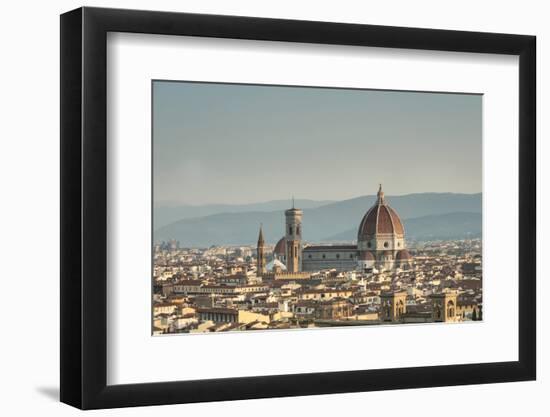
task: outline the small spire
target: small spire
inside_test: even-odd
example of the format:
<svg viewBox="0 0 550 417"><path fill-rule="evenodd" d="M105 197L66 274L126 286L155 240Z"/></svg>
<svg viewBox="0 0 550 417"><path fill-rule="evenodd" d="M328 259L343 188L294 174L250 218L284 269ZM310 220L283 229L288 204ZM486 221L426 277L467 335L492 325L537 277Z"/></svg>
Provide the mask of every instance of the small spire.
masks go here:
<svg viewBox="0 0 550 417"><path fill-rule="evenodd" d="M296 208L295 207L295 203L294 196L292 196L292 209Z"/></svg>
<svg viewBox="0 0 550 417"><path fill-rule="evenodd" d="M262 229L263 225L264 224L260 223L260 228L259 232L258 243L262 243L263 245L264 241L263 235L263 231Z"/></svg>
<svg viewBox="0 0 550 417"><path fill-rule="evenodd" d="M384 192L382 190L382 184L379 184L379 189L377 195L379 204L384 202Z"/></svg>

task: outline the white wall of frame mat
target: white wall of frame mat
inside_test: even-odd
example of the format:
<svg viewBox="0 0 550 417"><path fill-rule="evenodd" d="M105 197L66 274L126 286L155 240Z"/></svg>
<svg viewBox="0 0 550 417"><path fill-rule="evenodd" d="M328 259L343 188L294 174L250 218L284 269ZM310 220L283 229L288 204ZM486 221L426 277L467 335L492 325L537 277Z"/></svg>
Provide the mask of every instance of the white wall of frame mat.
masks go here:
<svg viewBox="0 0 550 417"><path fill-rule="evenodd" d="M269 0L260 2L252 0L156 0L85 1L59 0L55 2L30 1L3 3L1 24L2 62L0 67L3 83L0 104L2 108L0 167L2 202L0 210L3 295L0 310L3 326L2 342L0 346L0 415L40 415L71 416L82 412L58 402L59 384L59 60L59 14L81 6L111 7L363 23L371 24L527 34L537 36L538 152L538 252L539 266L543 264L550 249L550 220L540 214L550 211L549 168L542 163L550 159L550 146L543 140L550 135L549 122L542 117L547 113L550 94L550 82L545 75L550 73L550 30L546 2L532 0L519 2L462 0L458 1L399 0L388 2L373 1ZM165 415L236 416L248 415L273 416L310 414L329 416L344 414L377 415L437 416L444 410L447 417L470 415L487 416L544 415L549 409L546 399L550 386L550 367L546 352L550 351L550 310L543 305L545 295L550 293L550 284L543 269L539 267L538 300L538 381L531 382L333 395L96 411L94 415L161 416Z"/></svg>

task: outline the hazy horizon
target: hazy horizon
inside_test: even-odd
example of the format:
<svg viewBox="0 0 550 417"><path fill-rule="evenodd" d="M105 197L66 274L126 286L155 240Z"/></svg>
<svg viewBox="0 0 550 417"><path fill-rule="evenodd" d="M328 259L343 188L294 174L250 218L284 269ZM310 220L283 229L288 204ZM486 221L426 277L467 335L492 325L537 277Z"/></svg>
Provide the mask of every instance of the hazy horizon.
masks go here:
<svg viewBox="0 0 550 417"><path fill-rule="evenodd" d="M341 201L375 194L381 182L388 197L420 193L458 193L473 194L482 192L481 160L482 152L482 99L481 95L252 85L237 84L153 81L153 180L155 205L166 203L185 205L236 205L295 199L321 201Z"/></svg>
<svg viewBox="0 0 550 417"><path fill-rule="evenodd" d="M292 198L287 199L281 199L261 200L242 203L225 203L215 202L203 204L194 204L186 203L174 200L159 200L154 202L156 206L162 206L166 207L171 205L176 206L191 206L220 205L236 206L241 205L251 205L278 202L288 200L289 204L292 204ZM349 200L358 199L364 197L372 197L376 195L376 193L366 194L354 196L340 200L328 198L324 199L319 199L295 198L295 201L304 201L334 203ZM393 197L401 197L416 194L457 194L470 195L481 194L482 191L470 193L447 192L443 191L439 192L425 191L427 192L417 192L401 194L389 194L385 193L385 198L390 199Z"/></svg>

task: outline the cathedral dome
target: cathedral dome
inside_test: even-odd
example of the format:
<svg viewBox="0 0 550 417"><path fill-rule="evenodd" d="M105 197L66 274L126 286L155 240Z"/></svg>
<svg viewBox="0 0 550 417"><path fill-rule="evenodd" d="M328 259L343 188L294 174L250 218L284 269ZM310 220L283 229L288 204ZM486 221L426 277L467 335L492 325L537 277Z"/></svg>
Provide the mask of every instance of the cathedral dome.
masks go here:
<svg viewBox="0 0 550 417"><path fill-rule="evenodd" d="M285 237L282 237L277 243L274 249L274 254L278 256L278 257L285 256L286 254L286 241Z"/></svg>
<svg viewBox="0 0 550 417"><path fill-rule="evenodd" d="M375 259L375 257L373 253L369 251L362 251L359 256L360 260L365 261L374 261Z"/></svg>
<svg viewBox="0 0 550 417"><path fill-rule="evenodd" d="M358 240L365 240L377 234L389 234L401 236L404 236L404 228L400 219L396 212L386 203L381 187L379 188L378 194L378 198L375 204L367 211L360 224L358 232Z"/></svg>
<svg viewBox="0 0 550 417"><path fill-rule="evenodd" d="M408 250L404 249L405 250L398 251L396 255L396 260L409 260L412 258Z"/></svg>

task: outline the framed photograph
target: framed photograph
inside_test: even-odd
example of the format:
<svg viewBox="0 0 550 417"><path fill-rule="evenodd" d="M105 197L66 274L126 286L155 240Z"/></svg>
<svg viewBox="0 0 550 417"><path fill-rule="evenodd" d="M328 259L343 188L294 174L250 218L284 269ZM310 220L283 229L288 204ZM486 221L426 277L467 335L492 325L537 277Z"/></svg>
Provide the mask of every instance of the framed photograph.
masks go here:
<svg viewBox="0 0 550 417"><path fill-rule="evenodd" d="M61 401L83 409L105 408L534 380L536 375L536 253L535 36L225 16L93 8L82 8L61 15Z"/></svg>

